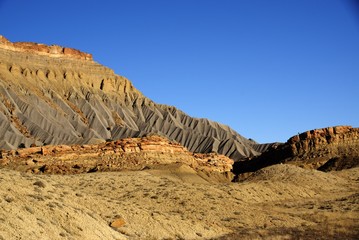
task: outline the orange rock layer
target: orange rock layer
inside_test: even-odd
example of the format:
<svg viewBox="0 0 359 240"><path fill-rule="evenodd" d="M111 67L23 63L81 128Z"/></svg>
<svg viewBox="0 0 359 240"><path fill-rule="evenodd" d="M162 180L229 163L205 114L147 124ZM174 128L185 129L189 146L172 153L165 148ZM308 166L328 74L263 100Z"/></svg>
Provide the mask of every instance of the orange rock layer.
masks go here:
<svg viewBox="0 0 359 240"><path fill-rule="evenodd" d="M321 150L327 150L327 152L331 152L337 150L337 146L341 145L349 147L352 145L356 145L359 144L359 128L354 128L350 126L337 126L335 127L331 127L313 130L304 132L298 135L291 137L287 142L291 147L293 157L299 155L301 155Z"/></svg>
<svg viewBox="0 0 359 240"><path fill-rule="evenodd" d="M0 35L0 46L1 48L15 51L33 53L41 55L48 55L54 57L65 57L77 59L86 60L92 61L93 59L91 54L82 52L76 49L58 46L59 45L54 45L48 46L48 45L29 42L17 42L13 43L4 37Z"/></svg>
<svg viewBox="0 0 359 240"><path fill-rule="evenodd" d="M74 145L70 146L66 145L34 147L15 150L1 151L0 160L0 165L18 170L37 173L49 173L66 174L101 171L139 170L152 165L179 163L183 163L190 166L196 170L202 170L208 172L216 172L223 173L232 171L233 160L227 157L213 153L209 154L194 154L190 152L184 147L163 137L155 136L150 137L136 138L128 138L115 141L102 143L94 145Z"/></svg>
<svg viewBox="0 0 359 240"><path fill-rule="evenodd" d="M292 137L284 144L278 145L274 145L261 155L252 159L248 159L248 161L237 162L233 165L235 174L239 174L256 171L264 167L280 163L290 163L305 168L322 170L323 171L339 170L351 168L359 166L359 128L354 128L350 126L338 126L334 127L331 127L307 131Z"/></svg>

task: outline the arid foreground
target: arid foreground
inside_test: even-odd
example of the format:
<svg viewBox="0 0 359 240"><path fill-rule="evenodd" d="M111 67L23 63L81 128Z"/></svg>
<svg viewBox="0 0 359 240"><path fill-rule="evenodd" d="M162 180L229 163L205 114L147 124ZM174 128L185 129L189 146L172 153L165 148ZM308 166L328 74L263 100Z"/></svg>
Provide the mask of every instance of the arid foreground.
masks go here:
<svg viewBox="0 0 359 240"><path fill-rule="evenodd" d="M359 168L326 173L315 170L307 170L293 165L281 164L272 166L259 170L244 182L236 183L210 183L202 178L188 165L178 163L154 166L148 169L138 171L100 172L69 175L38 175L5 169L0 169L0 239L259 239L357 239L359 235L358 227L359 217L359 193L358 188Z"/></svg>
<svg viewBox="0 0 359 240"><path fill-rule="evenodd" d="M239 134L229 127L206 119L193 118L174 107L155 103L138 91L128 79L116 74L110 69L94 61L91 54L67 47L25 42L13 43L0 35L0 239L200 239L359 239L359 129L351 126L339 126L311 130L292 137L285 143L260 144ZM231 182L236 174L237 183Z"/></svg>

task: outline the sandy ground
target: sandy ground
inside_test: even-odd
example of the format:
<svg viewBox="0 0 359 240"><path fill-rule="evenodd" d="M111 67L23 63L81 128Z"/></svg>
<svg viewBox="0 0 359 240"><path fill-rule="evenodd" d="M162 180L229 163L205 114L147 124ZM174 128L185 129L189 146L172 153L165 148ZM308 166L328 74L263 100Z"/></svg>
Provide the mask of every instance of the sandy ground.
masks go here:
<svg viewBox="0 0 359 240"><path fill-rule="evenodd" d="M236 183L211 183L203 179L192 169L186 165L176 164L141 171L96 173L72 175L35 175L0 168L0 239L314 239L359 239L359 168L337 172L325 173L314 170L306 170L290 165L276 165L260 170L244 182Z"/></svg>

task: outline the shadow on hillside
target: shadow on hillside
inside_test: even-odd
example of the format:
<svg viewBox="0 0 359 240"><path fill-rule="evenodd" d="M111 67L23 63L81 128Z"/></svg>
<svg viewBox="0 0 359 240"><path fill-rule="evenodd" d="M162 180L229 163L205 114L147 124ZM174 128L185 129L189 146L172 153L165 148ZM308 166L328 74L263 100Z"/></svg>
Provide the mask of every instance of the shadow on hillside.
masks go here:
<svg viewBox="0 0 359 240"><path fill-rule="evenodd" d="M328 240L328 239L353 240L359 239L359 229L356 225L344 230L342 229L338 230L334 227L329 227L323 224L322 226L318 226L315 228L297 229L299 228L275 228L267 229L263 231L258 230L238 229L233 233L218 238L214 238L211 240L226 240L249 239L287 239L294 240L305 239Z"/></svg>

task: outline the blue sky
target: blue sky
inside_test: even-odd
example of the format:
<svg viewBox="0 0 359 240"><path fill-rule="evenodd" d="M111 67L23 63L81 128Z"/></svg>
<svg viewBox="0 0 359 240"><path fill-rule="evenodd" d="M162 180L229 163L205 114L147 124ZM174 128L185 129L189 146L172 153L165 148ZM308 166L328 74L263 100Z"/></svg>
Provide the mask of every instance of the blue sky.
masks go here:
<svg viewBox="0 0 359 240"><path fill-rule="evenodd" d="M351 0L179 0L168 1L152 0L82 1L0 0L0 33L12 41L28 41L72 47L93 54L95 61L111 68L117 73L130 79L141 92L156 102L175 106L192 116L206 118L229 125L245 137L261 142L285 141L294 134L311 129L337 125L351 125L359 128L359 1Z"/></svg>

